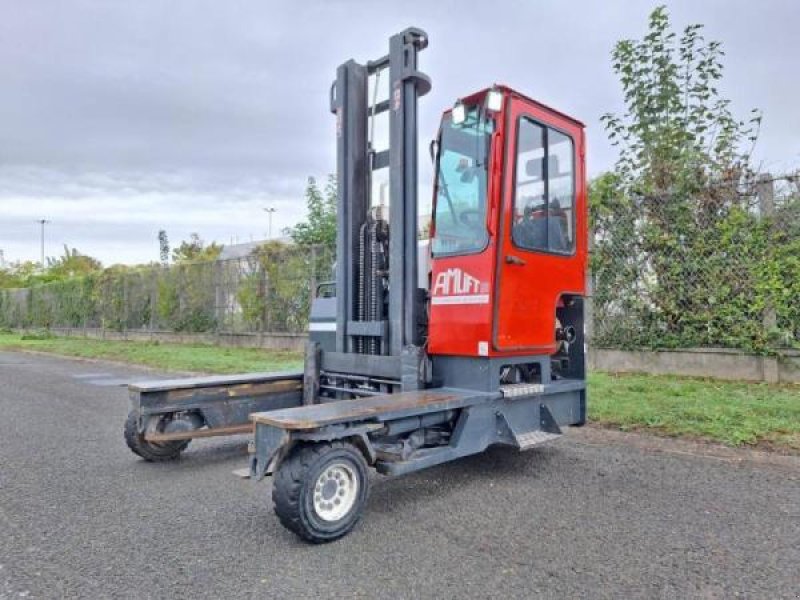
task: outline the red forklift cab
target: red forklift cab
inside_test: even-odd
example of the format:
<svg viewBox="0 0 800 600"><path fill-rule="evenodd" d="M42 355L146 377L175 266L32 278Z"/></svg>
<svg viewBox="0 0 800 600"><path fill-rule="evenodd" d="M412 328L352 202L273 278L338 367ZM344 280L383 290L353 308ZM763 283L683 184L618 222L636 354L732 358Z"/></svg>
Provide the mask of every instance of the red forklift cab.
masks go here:
<svg viewBox="0 0 800 600"><path fill-rule="evenodd" d="M554 354L558 349L559 330L558 310L585 294L588 230L584 154L584 124L503 86L495 86L464 99L443 116L438 142L431 242L432 259L428 348L431 355L492 357Z"/></svg>

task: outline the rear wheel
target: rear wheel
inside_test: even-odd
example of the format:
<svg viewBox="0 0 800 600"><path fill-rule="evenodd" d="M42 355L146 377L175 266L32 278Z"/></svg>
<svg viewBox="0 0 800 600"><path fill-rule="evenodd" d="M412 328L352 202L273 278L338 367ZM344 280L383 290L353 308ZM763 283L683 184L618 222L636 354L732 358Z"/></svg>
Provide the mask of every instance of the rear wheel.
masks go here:
<svg viewBox="0 0 800 600"><path fill-rule="evenodd" d="M281 464L274 478L272 494L276 513L282 524L305 540L315 543L332 541L346 535L360 519L368 495L369 485L367 464L359 450L351 444L342 441L327 443L305 444L295 447Z"/></svg>
<svg viewBox="0 0 800 600"><path fill-rule="evenodd" d="M147 461L154 462L173 460L178 458L183 450L189 445L190 440L183 440L159 443L149 442L144 439L144 432L163 432L165 428L171 421L170 415L159 415L149 417L143 432L139 431L139 413L135 410L130 412L126 420L124 431L125 440L128 446L133 452Z"/></svg>

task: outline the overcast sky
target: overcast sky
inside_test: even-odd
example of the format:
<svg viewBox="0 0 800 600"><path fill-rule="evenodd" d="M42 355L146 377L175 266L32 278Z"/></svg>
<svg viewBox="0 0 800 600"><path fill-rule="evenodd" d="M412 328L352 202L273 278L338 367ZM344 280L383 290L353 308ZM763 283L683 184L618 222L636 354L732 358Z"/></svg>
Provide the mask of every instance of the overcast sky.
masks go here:
<svg viewBox="0 0 800 600"><path fill-rule="evenodd" d="M656 3L628 0L493 2L369 2L163 1L107 2L0 0L0 245L6 260L39 259L38 219L47 217L47 255L57 255L65 243L108 263L158 260L157 231L164 227L174 243L197 231L204 239L226 243L264 238L268 223L263 207L274 207L274 234L304 216L303 192L307 175L322 177L335 169L334 124L326 99L337 65L352 57L361 62L386 53L388 36L412 24L428 31L431 45L420 55L421 68L433 78L433 91L421 101L420 137L424 144L434 136L440 113L458 97L495 83L506 83L587 123L589 174L609 168L616 158L599 123L600 114L621 109L621 94L608 59L615 40L644 34L647 15ZM780 172L800 167L800 67L800 3L795 0L666 1L676 27L704 22L707 37L723 41L727 53L724 91L733 101L734 111L744 117L752 106L763 109L764 121L756 157L766 170ZM430 167L426 152L420 154L422 194L429 194Z"/></svg>

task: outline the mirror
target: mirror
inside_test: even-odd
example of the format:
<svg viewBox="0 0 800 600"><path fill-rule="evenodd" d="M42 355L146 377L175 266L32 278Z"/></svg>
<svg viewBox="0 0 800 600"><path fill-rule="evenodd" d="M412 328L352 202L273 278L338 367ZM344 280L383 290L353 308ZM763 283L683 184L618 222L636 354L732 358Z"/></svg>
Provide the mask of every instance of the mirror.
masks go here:
<svg viewBox="0 0 800 600"><path fill-rule="evenodd" d="M435 165L438 148L438 142L436 139L432 139L429 145L429 151L432 164Z"/></svg>

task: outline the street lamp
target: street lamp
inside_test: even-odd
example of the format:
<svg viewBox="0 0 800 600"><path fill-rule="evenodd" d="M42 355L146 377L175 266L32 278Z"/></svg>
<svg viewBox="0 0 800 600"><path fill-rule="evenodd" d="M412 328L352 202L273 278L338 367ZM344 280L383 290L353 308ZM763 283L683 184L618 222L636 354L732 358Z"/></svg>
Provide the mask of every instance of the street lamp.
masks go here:
<svg viewBox="0 0 800 600"><path fill-rule="evenodd" d="M40 239L41 253L41 269L44 270L45 268L45 247L44 236L45 224L52 222L46 219L40 219L35 222L40 223L41 229Z"/></svg>
<svg viewBox="0 0 800 600"><path fill-rule="evenodd" d="M269 208L264 208L263 210L268 213L269 217L268 234L268 239L272 239L272 219L273 213L275 213L277 209L273 207L267 207Z"/></svg>

